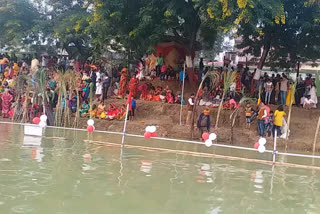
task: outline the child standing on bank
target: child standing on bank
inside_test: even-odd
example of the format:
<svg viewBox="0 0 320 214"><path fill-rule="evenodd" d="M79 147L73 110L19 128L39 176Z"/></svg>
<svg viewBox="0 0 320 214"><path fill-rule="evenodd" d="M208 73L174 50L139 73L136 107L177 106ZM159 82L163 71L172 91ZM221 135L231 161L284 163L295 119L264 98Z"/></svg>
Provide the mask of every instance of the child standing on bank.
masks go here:
<svg viewBox="0 0 320 214"><path fill-rule="evenodd" d="M250 104L247 104L245 111L246 119L246 128L250 129L251 123L251 118L254 112L254 110L251 106Z"/></svg>
<svg viewBox="0 0 320 214"><path fill-rule="evenodd" d="M128 117L129 115L128 119L131 121L133 121L135 113L136 107L137 109L136 101L137 100L133 99L131 101L131 106L132 110L129 110L129 112Z"/></svg>
<svg viewBox="0 0 320 214"><path fill-rule="evenodd" d="M274 120L274 112L272 111L270 111L269 116L266 118L265 123L265 127L266 125L265 129L267 136L270 137L272 132Z"/></svg>
<svg viewBox="0 0 320 214"><path fill-rule="evenodd" d="M274 124L272 129L273 135L274 138L275 134L275 130L277 130L277 137L280 137L281 135L281 128L283 124L283 117L286 116L286 113L285 113L282 105L281 104L275 112L274 115Z"/></svg>
<svg viewBox="0 0 320 214"><path fill-rule="evenodd" d="M167 68L165 64L163 64L161 68L160 79L162 81L163 81L167 78L166 77Z"/></svg>

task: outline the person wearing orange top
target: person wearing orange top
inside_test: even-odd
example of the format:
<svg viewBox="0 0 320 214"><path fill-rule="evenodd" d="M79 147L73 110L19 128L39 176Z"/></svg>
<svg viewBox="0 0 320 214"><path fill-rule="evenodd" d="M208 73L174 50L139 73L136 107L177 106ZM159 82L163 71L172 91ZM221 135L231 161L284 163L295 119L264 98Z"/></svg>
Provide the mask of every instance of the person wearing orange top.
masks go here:
<svg viewBox="0 0 320 214"><path fill-rule="evenodd" d="M136 98L138 90L139 81L138 78L137 79L135 75L132 75L132 78L130 79L129 86L129 91L132 95L133 98Z"/></svg>
<svg viewBox="0 0 320 214"><path fill-rule="evenodd" d="M19 71L19 67L17 63L13 63L15 64L13 66L14 76L18 76Z"/></svg>
<svg viewBox="0 0 320 214"><path fill-rule="evenodd" d="M157 57L153 54L152 53L149 65L149 71L157 70L156 69L156 65Z"/></svg>
<svg viewBox="0 0 320 214"><path fill-rule="evenodd" d="M254 110L251 106L252 105L248 104L247 105L245 109L246 123L246 128L250 129L251 124L251 120L252 116L255 111Z"/></svg>
<svg viewBox="0 0 320 214"><path fill-rule="evenodd" d="M4 57L0 60L0 65L8 64L9 62L8 58Z"/></svg>
<svg viewBox="0 0 320 214"><path fill-rule="evenodd" d="M266 108L264 104L264 103L261 102L259 106L259 110L257 118L258 120L258 128L259 136L262 137L264 136L265 124L265 120L268 115Z"/></svg>
<svg viewBox="0 0 320 214"><path fill-rule="evenodd" d="M123 68L121 72L120 83L118 91L118 94L117 95L123 98L126 92L127 88L127 82L128 74L128 70L127 68Z"/></svg>
<svg viewBox="0 0 320 214"><path fill-rule="evenodd" d="M145 100L149 101L153 101L154 94L154 90L152 88L147 96L147 99Z"/></svg>

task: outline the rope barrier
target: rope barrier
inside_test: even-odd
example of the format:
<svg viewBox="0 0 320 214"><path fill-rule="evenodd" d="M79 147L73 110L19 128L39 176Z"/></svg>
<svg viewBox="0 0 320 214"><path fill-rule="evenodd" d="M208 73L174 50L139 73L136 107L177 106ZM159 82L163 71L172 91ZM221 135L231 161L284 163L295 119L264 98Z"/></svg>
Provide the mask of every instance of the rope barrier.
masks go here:
<svg viewBox="0 0 320 214"><path fill-rule="evenodd" d="M185 140L168 138L158 137L151 138L155 140L160 140L176 142L188 143L193 144L204 145L202 142L196 141ZM311 158L320 159L320 156L303 154L291 153L276 152L277 155L281 155L295 157ZM225 148L242 150L253 151L257 151L256 149L252 148L238 146L219 144L214 144L211 146ZM66 130L80 131L87 132L87 130L86 129L74 128L63 127L51 126L47 126L47 128L61 129ZM20 123L10 122L0 121L0 125L1 124L22 125L23 126L27 125L30 126L38 127L39 126L34 124ZM93 132L99 133L110 134L119 135L123 135L123 133L122 132L102 131L96 130ZM131 137L144 138L144 136L135 134L130 134L126 133L126 137L127 136ZM273 154L276 153L272 150L267 150L264 152Z"/></svg>

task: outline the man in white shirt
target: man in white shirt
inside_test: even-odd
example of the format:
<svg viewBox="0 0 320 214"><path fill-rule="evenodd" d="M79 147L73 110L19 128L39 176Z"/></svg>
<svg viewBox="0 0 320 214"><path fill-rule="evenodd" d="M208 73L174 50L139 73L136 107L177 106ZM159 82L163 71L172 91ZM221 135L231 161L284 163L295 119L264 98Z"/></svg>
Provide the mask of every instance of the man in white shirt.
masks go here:
<svg viewBox="0 0 320 214"><path fill-rule="evenodd" d="M101 75L100 70L97 70L96 73L96 78L97 80L101 79Z"/></svg>
<svg viewBox="0 0 320 214"><path fill-rule="evenodd" d="M187 114L186 125L191 125L192 114L194 105L194 101L195 95L193 94L191 94L190 98L188 100L187 106L188 112Z"/></svg>

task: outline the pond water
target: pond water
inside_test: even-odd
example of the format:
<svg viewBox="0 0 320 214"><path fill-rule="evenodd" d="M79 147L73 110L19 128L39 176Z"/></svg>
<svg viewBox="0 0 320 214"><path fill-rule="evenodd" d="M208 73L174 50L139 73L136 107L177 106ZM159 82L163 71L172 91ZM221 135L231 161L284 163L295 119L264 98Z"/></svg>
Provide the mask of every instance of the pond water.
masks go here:
<svg viewBox="0 0 320 214"><path fill-rule="evenodd" d="M173 214L188 213L192 214L241 213L319 213L320 207L320 192L319 171L278 166L274 167L269 165L231 160L193 156L171 152L149 150L145 147L127 148L122 149L117 145L86 141L88 139L113 143L120 143L120 137L94 133L94 137L82 132L47 129L46 136L64 137L67 139L39 138L32 138L23 136L23 126L5 125L0 125L0 213L73 214L101 213L120 214ZM126 143L133 145L163 145L163 142L147 142L127 137ZM184 145L170 142L172 147L179 149ZM228 154L232 152L220 149L219 153ZM257 154L251 154L241 151L244 156L252 156ZM201 150L206 148L190 148L196 150ZM270 157L261 157L267 159Z"/></svg>

